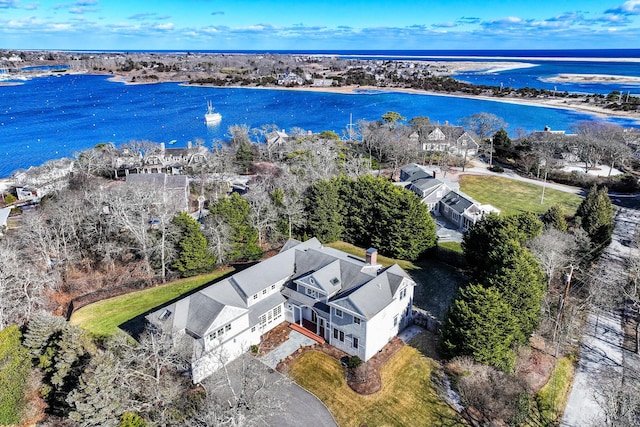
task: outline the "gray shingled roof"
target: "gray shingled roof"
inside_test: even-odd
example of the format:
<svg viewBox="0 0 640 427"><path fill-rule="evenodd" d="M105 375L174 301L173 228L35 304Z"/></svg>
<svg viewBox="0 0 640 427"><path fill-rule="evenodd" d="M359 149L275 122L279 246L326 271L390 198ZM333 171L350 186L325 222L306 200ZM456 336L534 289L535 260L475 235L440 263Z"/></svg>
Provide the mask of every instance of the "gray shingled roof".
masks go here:
<svg viewBox="0 0 640 427"><path fill-rule="evenodd" d="M417 189L422 193L423 197L425 197L440 186L444 184L443 182L437 179L432 177L422 178L416 180L412 180L411 184L410 189L415 192L411 187L415 187Z"/></svg>
<svg viewBox="0 0 640 427"><path fill-rule="evenodd" d="M347 290L339 294L330 302L345 309L363 316L364 318L369 319L374 316L388 305L392 300L404 278L411 279L396 263L374 278L358 287Z"/></svg>
<svg viewBox="0 0 640 427"><path fill-rule="evenodd" d="M468 208L474 204L473 201L465 197L454 191L451 191L441 199L441 203L445 204L460 214L463 214Z"/></svg>
<svg viewBox="0 0 640 427"><path fill-rule="evenodd" d="M189 300L189 308L186 327L188 330L202 338L224 308L225 305L207 296L200 292L199 292L187 297Z"/></svg>

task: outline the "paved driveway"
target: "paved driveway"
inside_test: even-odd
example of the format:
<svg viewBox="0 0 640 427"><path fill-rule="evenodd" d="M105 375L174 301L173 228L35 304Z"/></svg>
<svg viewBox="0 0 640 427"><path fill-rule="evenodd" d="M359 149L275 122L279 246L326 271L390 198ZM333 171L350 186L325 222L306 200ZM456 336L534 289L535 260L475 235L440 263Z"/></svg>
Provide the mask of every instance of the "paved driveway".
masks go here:
<svg viewBox="0 0 640 427"><path fill-rule="evenodd" d="M278 363L293 353L301 347L313 345L317 342L294 330L290 331L288 340L281 344L270 352L260 358L262 362L273 369L275 369Z"/></svg>
<svg viewBox="0 0 640 427"><path fill-rule="evenodd" d="M259 407L255 413L251 414L252 425L258 425L284 427L338 427L333 417L325 405L316 397L285 376L271 368L249 354L245 354L231 362L223 369L205 380L205 386L223 401L228 397L230 402L246 385L249 399L253 398L253 391L259 389L258 403Z"/></svg>

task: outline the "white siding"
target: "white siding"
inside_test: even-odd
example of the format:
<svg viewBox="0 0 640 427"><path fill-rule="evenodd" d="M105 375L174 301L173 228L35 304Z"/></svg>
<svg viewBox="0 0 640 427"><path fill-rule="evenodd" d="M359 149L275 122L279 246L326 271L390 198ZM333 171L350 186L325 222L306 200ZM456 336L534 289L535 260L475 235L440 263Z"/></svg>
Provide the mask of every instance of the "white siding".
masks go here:
<svg viewBox="0 0 640 427"><path fill-rule="evenodd" d="M249 307L257 303L263 299L268 297L280 291L285 282L289 279L286 277L275 283L269 285L262 289L258 292L252 295L249 295L247 303L248 307Z"/></svg>

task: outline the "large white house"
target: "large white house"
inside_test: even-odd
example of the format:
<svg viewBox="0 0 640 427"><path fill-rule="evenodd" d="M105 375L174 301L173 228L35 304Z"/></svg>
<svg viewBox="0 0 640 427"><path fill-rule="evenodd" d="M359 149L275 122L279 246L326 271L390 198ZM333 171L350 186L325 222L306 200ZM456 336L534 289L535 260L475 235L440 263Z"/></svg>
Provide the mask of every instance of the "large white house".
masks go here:
<svg viewBox="0 0 640 427"><path fill-rule="evenodd" d="M279 254L195 293L159 309L146 317L151 323L170 330L175 334L185 334L193 340L192 379L196 384L259 342L261 336L284 321L297 324L350 355L356 355L366 362L411 322L414 281L397 265L386 268L377 263L377 250L368 249L365 260L332 248L325 247L315 238L302 243L294 240L289 241Z"/></svg>

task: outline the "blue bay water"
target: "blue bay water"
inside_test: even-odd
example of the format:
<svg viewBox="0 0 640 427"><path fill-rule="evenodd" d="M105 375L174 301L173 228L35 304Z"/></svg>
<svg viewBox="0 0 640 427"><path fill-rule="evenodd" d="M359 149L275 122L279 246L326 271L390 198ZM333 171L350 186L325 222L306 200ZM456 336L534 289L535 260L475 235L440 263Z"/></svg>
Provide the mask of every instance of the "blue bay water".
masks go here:
<svg viewBox="0 0 640 427"><path fill-rule="evenodd" d="M61 157L70 157L77 152L103 142L112 142L117 145L133 140L164 142L176 140L174 147L186 146L187 142L201 139L210 147L214 141L227 139L228 126L243 123L253 128L272 123L285 130L297 127L316 132L332 130L342 135L352 115L354 123L358 120L377 120L387 111L399 111L404 117L428 116L432 121L458 123L461 118L480 112L493 113L505 120L512 135L520 128L526 131L540 130L548 125L553 129L567 129L575 122L593 119L590 115L563 110L461 98L387 92L370 92L354 94L341 94L267 89L198 87L167 83L151 85L127 85L108 81L106 76L65 75L57 77L35 78L17 86L0 86L0 177L7 177L14 171ZM559 61L524 70L515 70L497 74L503 77L511 74L518 84L529 78L536 80L536 75L548 65L550 72L572 72L575 62ZM208 99L224 117L218 126L208 128L203 121ZM603 74L622 74L618 65L588 62ZM637 121L621 119L609 119L624 126L640 127ZM640 75L636 68L627 75ZM531 87L542 87L539 81Z"/></svg>

